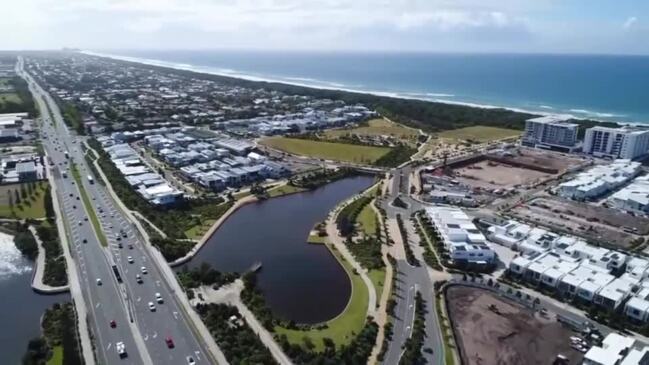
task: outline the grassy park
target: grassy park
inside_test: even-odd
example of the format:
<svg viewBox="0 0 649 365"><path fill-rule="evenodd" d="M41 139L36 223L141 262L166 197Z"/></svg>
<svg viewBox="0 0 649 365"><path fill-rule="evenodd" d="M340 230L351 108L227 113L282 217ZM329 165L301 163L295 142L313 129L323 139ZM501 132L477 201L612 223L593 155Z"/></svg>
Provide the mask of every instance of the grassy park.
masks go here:
<svg viewBox="0 0 649 365"><path fill-rule="evenodd" d="M34 219L45 218L46 214L45 205L46 192L48 188L48 182L36 182L34 183L11 184L0 186L0 217L4 218L27 219Z"/></svg>
<svg viewBox="0 0 649 365"><path fill-rule="evenodd" d="M306 189L288 184L284 184L273 188L267 191L269 199L270 198L277 197L294 193L305 191Z"/></svg>
<svg viewBox="0 0 649 365"><path fill-rule="evenodd" d="M340 143L326 142L302 139L298 139L282 137L270 137L259 142L265 145L288 153L316 158L363 164L371 164L388 153L391 148L357 145Z"/></svg>
<svg viewBox="0 0 649 365"><path fill-rule="evenodd" d="M457 140L470 140L478 142L485 142L507 138L520 136L523 131L510 129L485 126L473 126L469 127L445 131L438 134L439 138L445 138Z"/></svg>
<svg viewBox="0 0 649 365"><path fill-rule="evenodd" d="M365 324L369 296L367 288L360 276L354 272L353 268L342 257L338 252L332 249L332 252L345 269L351 279L352 287L352 292L351 297L344 311L337 317L325 323L327 328L306 330L296 330L284 328L279 326L275 327L275 332L280 335L283 334L287 336L289 342L296 344L302 344L305 337L310 339L315 346L314 351L322 351L324 348L323 338L330 338L339 347L350 343L361 330Z"/></svg>
<svg viewBox="0 0 649 365"><path fill-rule="evenodd" d="M367 235L372 235L376 234L377 224L376 214L373 209L371 203L363 208L358 216L357 221L360 225L361 231Z"/></svg>

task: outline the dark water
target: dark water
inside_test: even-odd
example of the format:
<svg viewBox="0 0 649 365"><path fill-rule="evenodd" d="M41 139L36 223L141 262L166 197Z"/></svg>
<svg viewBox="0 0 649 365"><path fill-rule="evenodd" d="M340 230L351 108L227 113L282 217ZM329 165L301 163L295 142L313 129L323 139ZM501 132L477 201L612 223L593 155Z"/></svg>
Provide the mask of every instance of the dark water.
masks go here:
<svg viewBox="0 0 649 365"><path fill-rule="evenodd" d="M148 63L242 77L260 78L327 88L341 88L434 100L518 108L537 112L566 113L576 116L626 122L649 123L649 95L646 90L649 83L649 56L556 55L530 54L472 54L353 52L298 52L211 50L193 51L113 50L104 53L130 57Z"/></svg>
<svg viewBox="0 0 649 365"><path fill-rule="evenodd" d="M325 219L328 213L342 200L370 186L374 178L367 176L360 176L337 181L313 191L286 196L244 206L231 216L211 238L209 242L189 264L195 267L206 261L222 272L246 271L254 262L261 261L263 265L258 277L258 283L274 315L301 323L317 323L333 318L343 310L349 300L351 288L347 274L325 246L305 243L309 232L316 223Z"/></svg>
<svg viewBox="0 0 649 365"><path fill-rule="evenodd" d="M66 294L47 296L36 294L30 287L33 263L22 257L11 241L7 242L6 235L0 233L0 272L0 364L6 365L20 364L29 340L40 335L40 319L45 310L55 303L69 301L70 297Z"/></svg>

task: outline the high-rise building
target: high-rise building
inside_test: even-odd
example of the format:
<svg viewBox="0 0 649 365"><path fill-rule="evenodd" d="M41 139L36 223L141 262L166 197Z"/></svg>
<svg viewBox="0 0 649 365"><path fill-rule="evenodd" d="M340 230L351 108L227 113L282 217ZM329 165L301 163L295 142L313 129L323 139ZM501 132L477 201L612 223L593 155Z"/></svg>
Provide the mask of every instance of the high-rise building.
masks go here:
<svg viewBox="0 0 649 365"><path fill-rule="evenodd" d="M578 124L568 122L566 118L559 116L545 116L543 117L533 118L526 121L526 125L522 140L523 145L532 147L555 150L566 152L572 152L579 148L579 142L577 138Z"/></svg>
<svg viewBox="0 0 649 365"><path fill-rule="evenodd" d="M615 159L633 159L646 154L649 152L649 130L629 127L616 128L603 127L600 126L591 128L586 131L584 140L583 151L598 157L607 157Z"/></svg>

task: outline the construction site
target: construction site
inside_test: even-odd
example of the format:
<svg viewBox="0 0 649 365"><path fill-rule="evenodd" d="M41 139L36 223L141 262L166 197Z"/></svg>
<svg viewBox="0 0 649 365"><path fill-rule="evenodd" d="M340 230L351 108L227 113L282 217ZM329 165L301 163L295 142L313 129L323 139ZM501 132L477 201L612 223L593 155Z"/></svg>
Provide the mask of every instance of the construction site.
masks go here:
<svg viewBox="0 0 649 365"><path fill-rule="evenodd" d="M463 364L470 365L514 364L551 364L558 357L568 359L567 364L580 364L584 354L571 346L571 337L575 337L575 332L567 326L557 321L555 315L545 311L541 314L483 289L461 286L452 286L447 289L446 294L447 307Z"/></svg>

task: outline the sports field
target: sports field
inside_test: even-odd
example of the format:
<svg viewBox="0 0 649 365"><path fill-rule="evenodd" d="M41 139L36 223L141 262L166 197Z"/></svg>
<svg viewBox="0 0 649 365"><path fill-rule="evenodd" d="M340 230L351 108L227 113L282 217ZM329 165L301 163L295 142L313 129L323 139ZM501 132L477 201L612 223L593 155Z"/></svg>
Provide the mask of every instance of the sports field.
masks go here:
<svg viewBox="0 0 649 365"><path fill-rule="evenodd" d="M461 128L442 132L437 135L441 138L445 138L459 140L470 140L480 142L485 142L507 138L521 136L522 131L510 129L485 126L473 126L471 127Z"/></svg>
<svg viewBox="0 0 649 365"><path fill-rule="evenodd" d="M391 148L327 142L281 137L271 137L260 140L260 143L273 148L293 154L315 158L363 164L371 164L389 152Z"/></svg>

